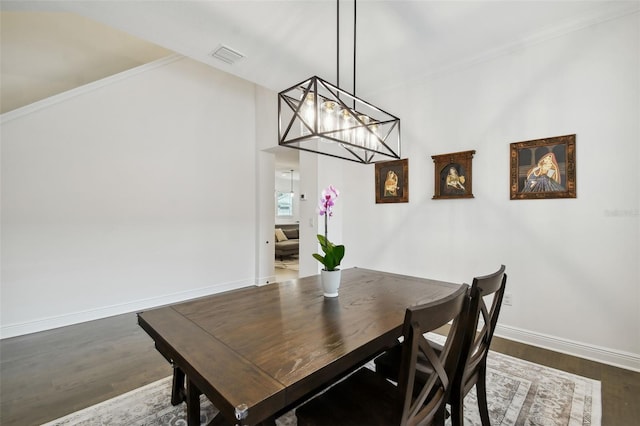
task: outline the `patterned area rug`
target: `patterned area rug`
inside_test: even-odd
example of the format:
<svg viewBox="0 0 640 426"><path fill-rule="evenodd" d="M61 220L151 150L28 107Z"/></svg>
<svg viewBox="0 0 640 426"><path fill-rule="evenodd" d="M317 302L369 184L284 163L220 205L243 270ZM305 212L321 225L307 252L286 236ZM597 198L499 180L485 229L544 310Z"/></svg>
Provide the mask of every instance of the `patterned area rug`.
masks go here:
<svg viewBox="0 0 640 426"><path fill-rule="evenodd" d="M490 351L488 359L487 391L492 425L568 426L597 426L601 424L601 397L600 382ZM46 424L46 426L77 425L186 425L185 404L174 407L170 404L171 377L169 377ZM464 403L465 425L481 426L474 389L466 397ZM202 396L201 424L206 425L218 411ZM296 426L296 414L292 411L277 419L276 423L281 426ZM366 367L373 368L371 363Z"/></svg>

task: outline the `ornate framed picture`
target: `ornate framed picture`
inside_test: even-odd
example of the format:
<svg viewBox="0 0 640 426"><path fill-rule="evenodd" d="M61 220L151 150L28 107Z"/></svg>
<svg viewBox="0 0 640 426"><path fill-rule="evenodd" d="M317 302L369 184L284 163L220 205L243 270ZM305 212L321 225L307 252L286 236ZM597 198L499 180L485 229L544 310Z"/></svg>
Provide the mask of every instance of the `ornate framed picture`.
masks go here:
<svg viewBox="0 0 640 426"><path fill-rule="evenodd" d="M435 180L434 178L435 186L433 199L474 198L472 191L472 160L476 150L460 152L431 156L434 162Z"/></svg>
<svg viewBox="0 0 640 426"><path fill-rule="evenodd" d="M511 200L518 199L576 198L576 164L575 160L576 140L576 134L512 143L510 145L510 196Z"/></svg>
<svg viewBox="0 0 640 426"><path fill-rule="evenodd" d="M376 198L376 203L397 203L408 202L409 198L408 173L408 159L402 159L375 163L375 176Z"/></svg>

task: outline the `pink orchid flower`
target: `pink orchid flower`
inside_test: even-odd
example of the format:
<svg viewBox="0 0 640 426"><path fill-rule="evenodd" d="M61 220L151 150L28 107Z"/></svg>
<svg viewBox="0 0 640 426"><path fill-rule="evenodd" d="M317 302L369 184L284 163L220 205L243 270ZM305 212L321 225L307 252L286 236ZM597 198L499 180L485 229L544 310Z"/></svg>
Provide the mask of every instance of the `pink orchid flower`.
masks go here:
<svg viewBox="0 0 640 426"><path fill-rule="evenodd" d="M335 201L339 195L339 191L331 185L322 191L322 195L318 207L318 214L324 217L324 236L318 233L317 237L324 254L324 256L314 252L313 257L324 265L324 270L331 271L336 270L344 256L345 249L344 245L335 245L328 240L328 218L333 216L332 208L335 204Z"/></svg>
<svg viewBox="0 0 640 426"><path fill-rule="evenodd" d="M339 191L331 185L329 187L323 190L322 195L318 208L318 212L320 216L324 216L326 214L330 217L333 215L332 208L335 204L334 200L339 196Z"/></svg>

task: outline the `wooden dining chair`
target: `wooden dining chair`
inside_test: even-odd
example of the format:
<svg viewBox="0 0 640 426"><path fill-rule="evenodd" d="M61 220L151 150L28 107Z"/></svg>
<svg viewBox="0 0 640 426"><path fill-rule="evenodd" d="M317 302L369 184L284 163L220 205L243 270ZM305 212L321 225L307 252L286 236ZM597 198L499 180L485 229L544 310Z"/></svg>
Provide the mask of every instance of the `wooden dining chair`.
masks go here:
<svg viewBox="0 0 640 426"><path fill-rule="evenodd" d="M407 308L404 320L399 382L397 386L368 368L362 368L296 409L298 426L348 426L363 425L372 426L445 424L445 407L460 353L471 344L470 334L466 333L463 326L470 309L469 285L463 284L458 290L443 300ZM424 338L424 333L437 329L452 320L452 324L441 353L437 354ZM435 372L428 381L419 384L415 379L417 362L420 353Z"/></svg>
<svg viewBox="0 0 640 426"><path fill-rule="evenodd" d="M504 264L497 271L488 275L474 278L470 291L471 299L478 302L473 304L475 311L469 319L467 326L472 331L471 335L472 339L470 350L461 356L448 401L451 406L452 426L460 426L464 424L463 407L463 400L467 393L475 386L482 426L490 426L486 390L486 361L492 339L497 322L506 286L507 277ZM397 381L401 356L401 349L398 345L375 360L376 370L381 376ZM426 359L420 358L417 379L422 382L426 382L433 373ZM443 350L442 346L430 341L431 346L438 352ZM487 298L491 298L490 309L485 302ZM483 325L478 331L479 324Z"/></svg>

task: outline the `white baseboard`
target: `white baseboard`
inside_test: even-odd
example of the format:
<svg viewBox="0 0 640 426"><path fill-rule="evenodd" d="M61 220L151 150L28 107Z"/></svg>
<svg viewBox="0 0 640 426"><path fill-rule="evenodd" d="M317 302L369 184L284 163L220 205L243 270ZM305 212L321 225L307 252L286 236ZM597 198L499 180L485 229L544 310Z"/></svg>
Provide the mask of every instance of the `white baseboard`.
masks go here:
<svg viewBox="0 0 640 426"><path fill-rule="evenodd" d="M214 285L184 292L175 293L129 302L123 304L113 305L51 317L43 318L31 321L0 326L0 339L9 338L71 325L127 313L136 312L161 306L180 302L226 291L254 285L253 281L245 280Z"/></svg>
<svg viewBox="0 0 640 426"><path fill-rule="evenodd" d="M507 326L497 325L495 332L496 336L511 340L578 357L587 359L605 364L630 370L640 372L640 355L582 343L558 338L553 336L542 334Z"/></svg>

